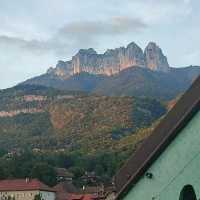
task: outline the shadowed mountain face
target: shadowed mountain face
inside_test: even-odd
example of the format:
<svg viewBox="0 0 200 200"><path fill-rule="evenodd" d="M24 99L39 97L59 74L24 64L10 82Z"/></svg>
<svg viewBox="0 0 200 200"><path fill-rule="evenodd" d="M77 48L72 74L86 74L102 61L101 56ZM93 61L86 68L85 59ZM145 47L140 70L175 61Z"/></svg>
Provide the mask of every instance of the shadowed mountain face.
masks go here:
<svg viewBox="0 0 200 200"><path fill-rule="evenodd" d="M170 100L174 98L181 93L182 93L190 86L192 82L200 73L200 67L173 68L172 68L167 72L153 71L145 68L137 67L131 67L116 74L111 76L100 75L96 75L83 72L72 76L66 79L62 79L58 76L54 74L46 74L26 81L22 84L40 85L53 87L59 89L66 90L79 91L83 91L91 93L97 93L102 95L115 96L129 96L146 97L155 98L163 100Z"/></svg>
<svg viewBox="0 0 200 200"><path fill-rule="evenodd" d="M182 68L173 68L169 66L168 62L161 49L154 42L150 42L147 46L144 51L136 44L133 42L126 47L122 47L108 50L103 54L99 54L93 49L82 49L69 61L59 61L55 68L50 68L45 74L28 80L21 84L36 85L41 85L63 90L78 91L82 91L92 93L97 93L102 95L117 96L132 96L156 98L163 100L171 100L181 93L182 93L190 86L192 82L200 73L200 67L193 67L193 66Z"/></svg>

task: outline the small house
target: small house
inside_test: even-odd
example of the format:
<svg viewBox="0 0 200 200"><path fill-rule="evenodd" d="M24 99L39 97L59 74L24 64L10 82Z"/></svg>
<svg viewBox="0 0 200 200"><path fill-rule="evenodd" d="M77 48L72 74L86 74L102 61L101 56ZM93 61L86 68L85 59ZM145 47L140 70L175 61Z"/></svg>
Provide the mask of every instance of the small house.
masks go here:
<svg viewBox="0 0 200 200"><path fill-rule="evenodd" d="M53 189L36 179L30 179L26 178L28 179L20 179L4 180L0 181L0 200L34 200L38 197L39 197L43 200L55 200L56 198L56 193Z"/></svg>

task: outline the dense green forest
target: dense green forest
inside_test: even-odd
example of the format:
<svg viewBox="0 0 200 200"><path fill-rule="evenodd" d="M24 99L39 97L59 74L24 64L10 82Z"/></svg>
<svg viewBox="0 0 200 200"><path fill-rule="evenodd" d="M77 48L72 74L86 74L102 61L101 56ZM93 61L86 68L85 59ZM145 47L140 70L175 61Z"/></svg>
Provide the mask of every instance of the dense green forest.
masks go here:
<svg viewBox="0 0 200 200"><path fill-rule="evenodd" d="M68 169L74 176L74 185L80 186L85 183L81 181L81 177L87 172L94 172L99 178L96 183L109 183L112 177L116 171L127 157L129 152L100 152L94 155L86 155L79 152L75 152L71 153L64 152L60 153L52 152L35 153L30 150L26 150L12 154L8 154L3 150L1 150L0 165L0 179L13 178L37 178L49 185L53 186L57 183L56 176L56 172L55 167L60 167Z"/></svg>
<svg viewBox="0 0 200 200"><path fill-rule="evenodd" d="M98 178L97 183L111 183L112 177L127 158L140 144L150 133L157 120L161 118L166 112L166 102L161 102L151 98L121 97L112 97L88 94L80 92L69 92L38 86L18 86L7 90L0 91L0 179L11 178L38 178L45 183L52 186L56 184L56 172L55 168L64 168L74 175L74 183L79 186L84 184L81 178L86 172L94 172Z"/></svg>

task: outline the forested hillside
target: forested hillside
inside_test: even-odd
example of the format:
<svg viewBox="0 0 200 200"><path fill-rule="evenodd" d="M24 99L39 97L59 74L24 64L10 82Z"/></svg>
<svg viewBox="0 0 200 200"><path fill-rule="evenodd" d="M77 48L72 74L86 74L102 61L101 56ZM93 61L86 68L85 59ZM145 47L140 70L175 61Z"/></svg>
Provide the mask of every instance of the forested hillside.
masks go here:
<svg viewBox="0 0 200 200"><path fill-rule="evenodd" d="M17 177L34 177L39 178L46 183L52 185L56 184L55 167L64 167L74 174L74 179L75 183L81 184L81 177L87 171L91 172L94 171L99 178L98 182L110 182L113 175L132 151L139 145L141 141L149 135L151 131L148 127L166 113L166 104L157 100L145 98L127 97L114 97L95 95L79 92L67 92L41 86L19 86L6 90L0 91L0 174L0 178Z"/></svg>

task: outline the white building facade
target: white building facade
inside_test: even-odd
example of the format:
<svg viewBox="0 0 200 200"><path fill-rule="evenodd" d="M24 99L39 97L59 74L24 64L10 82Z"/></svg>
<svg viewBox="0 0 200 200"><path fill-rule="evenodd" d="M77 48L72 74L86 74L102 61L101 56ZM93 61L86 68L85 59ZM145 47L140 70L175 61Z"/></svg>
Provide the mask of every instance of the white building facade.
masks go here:
<svg viewBox="0 0 200 200"><path fill-rule="evenodd" d="M45 185L39 181L35 179L31 180L27 180L21 179L23 180L6 180L0 181L0 200L36 200L34 199L38 196L40 196L42 200L55 200L56 198L56 192L51 188Z"/></svg>

